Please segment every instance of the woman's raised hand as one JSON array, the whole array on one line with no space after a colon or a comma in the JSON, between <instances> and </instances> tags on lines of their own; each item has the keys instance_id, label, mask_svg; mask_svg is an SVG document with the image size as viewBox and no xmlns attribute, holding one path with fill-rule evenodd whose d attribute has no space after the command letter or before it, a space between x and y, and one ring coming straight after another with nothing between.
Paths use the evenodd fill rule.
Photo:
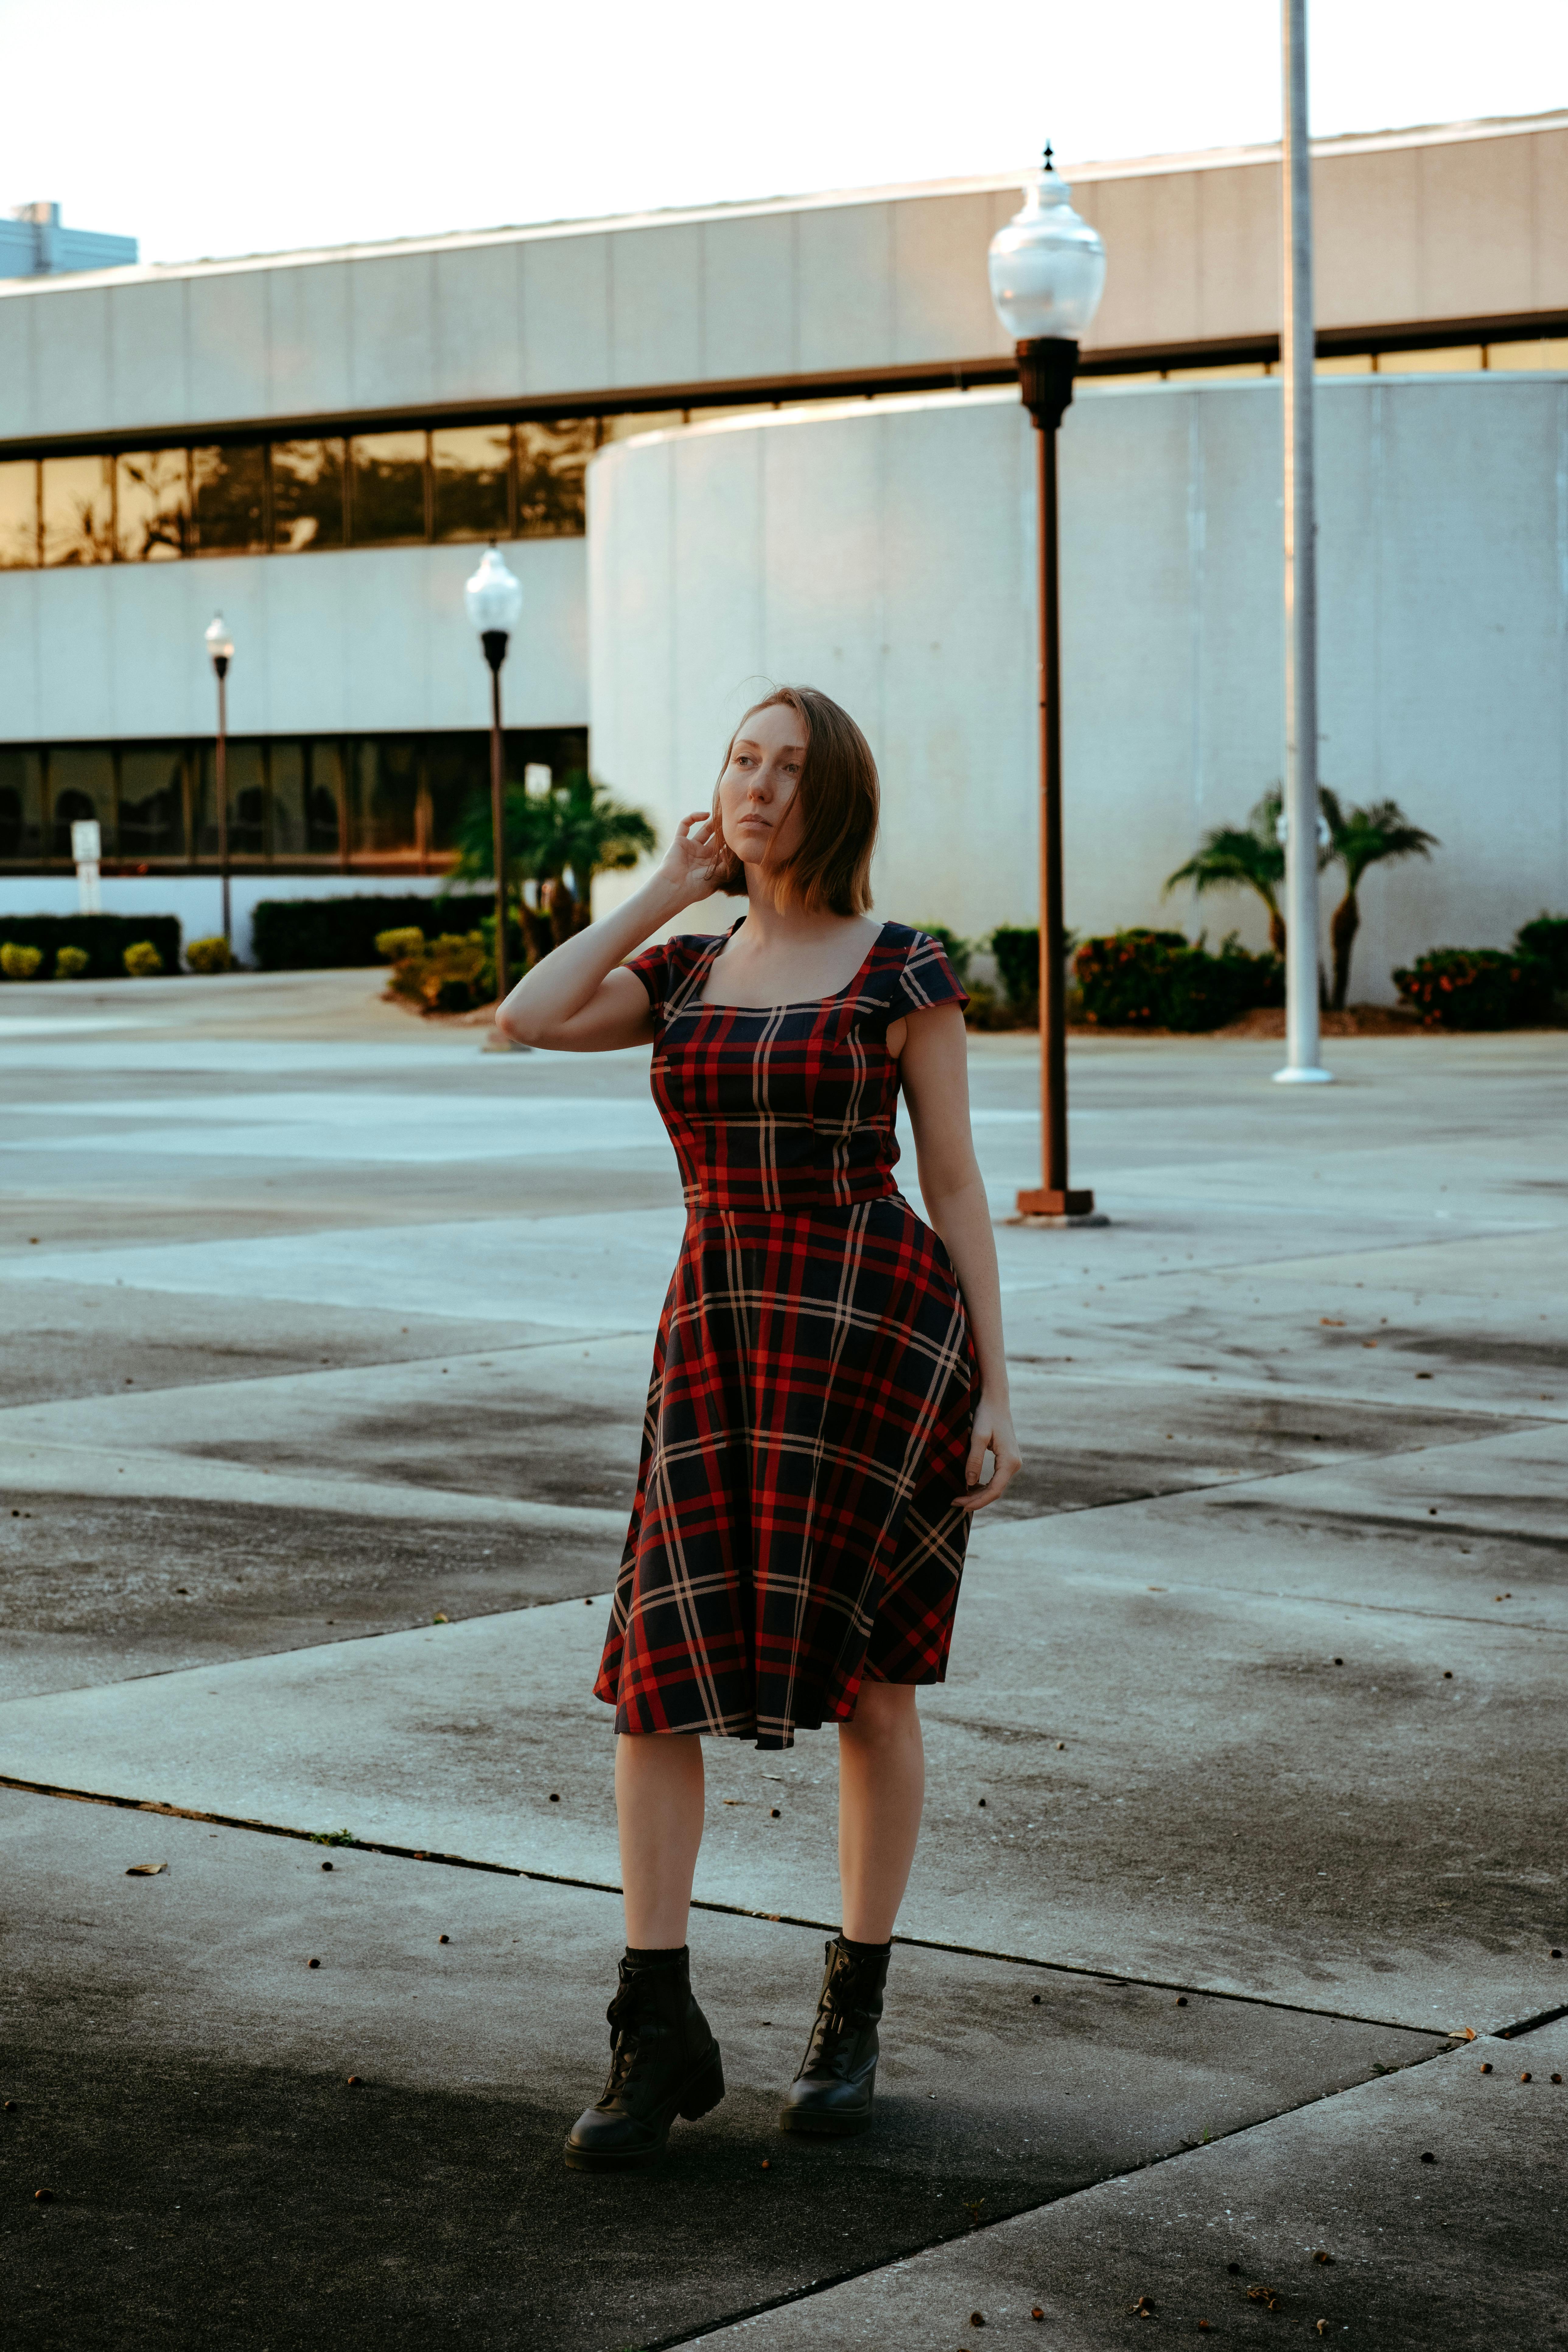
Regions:
<instances>
[{"instance_id":1,"label":"woman's raised hand","mask_svg":"<svg viewBox=\"0 0 1568 2352\"><path fill-rule=\"evenodd\" d=\"M681 819L659 868L659 879L669 887L682 908L710 895L717 887L727 858L721 835L709 812L699 812Z\"/></svg>"}]
</instances>

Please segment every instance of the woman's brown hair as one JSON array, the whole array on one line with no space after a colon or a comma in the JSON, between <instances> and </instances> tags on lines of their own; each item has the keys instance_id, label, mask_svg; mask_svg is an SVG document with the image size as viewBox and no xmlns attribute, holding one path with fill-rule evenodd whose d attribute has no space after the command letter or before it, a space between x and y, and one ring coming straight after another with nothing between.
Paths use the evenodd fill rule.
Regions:
<instances>
[{"instance_id":1,"label":"woman's brown hair","mask_svg":"<svg viewBox=\"0 0 1568 2352\"><path fill-rule=\"evenodd\" d=\"M805 912L856 916L870 910L869 870L879 824L879 786L875 759L861 730L844 709L814 687L779 687L746 712L726 749L720 781L727 770L735 743L750 718L773 706L788 706L800 718L807 737L805 757L798 790L802 818L801 844L774 877L775 903ZM735 895L745 892L744 867L731 851L718 889ZM717 783L712 805L715 826L721 822Z\"/></svg>"}]
</instances>

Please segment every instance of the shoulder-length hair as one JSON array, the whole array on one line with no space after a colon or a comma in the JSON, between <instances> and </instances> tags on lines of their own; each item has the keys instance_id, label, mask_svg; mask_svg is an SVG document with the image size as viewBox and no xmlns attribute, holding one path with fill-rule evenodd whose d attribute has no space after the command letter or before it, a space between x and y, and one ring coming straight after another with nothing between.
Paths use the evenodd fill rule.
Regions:
<instances>
[{"instance_id":1,"label":"shoulder-length hair","mask_svg":"<svg viewBox=\"0 0 1568 2352\"><path fill-rule=\"evenodd\" d=\"M798 793L803 818L800 845L773 877L775 903L806 912L857 916L870 909L869 870L879 819L879 783L874 757L863 731L843 708L816 688L786 686L779 688L747 711L727 746L720 781L728 767L735 743L749 719L762 710L784 704L797 713L806 735L806 751ZM746 888L742 862L730 853L718 888L734 895ZM712 803L715 826L721 818L717 783Z\"/></svg>"}]
</instances>

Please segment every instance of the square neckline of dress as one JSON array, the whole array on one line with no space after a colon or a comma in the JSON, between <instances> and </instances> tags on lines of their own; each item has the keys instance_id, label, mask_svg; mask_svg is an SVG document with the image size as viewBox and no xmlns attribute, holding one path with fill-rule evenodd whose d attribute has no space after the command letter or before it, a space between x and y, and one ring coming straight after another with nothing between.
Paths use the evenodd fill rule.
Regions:
<instances>
[{"instance_id":1,"label":"square neckline of dress","mask_svg":"<svg viewBox=\"0 0 1568 2352\"><path fill-rule=\"evenodd\" d=\"M816 1009L834 1003L855 988L876 956L890 922L883 920L861 964L839 990L816 999L795 1000L763 1005L707 1003L703 992L720 954L746 919L742 915L732 924L710 954L699 991L689 1001L694 1010L773 1013L799 1009Z\"/></svg>"}]
</instances>

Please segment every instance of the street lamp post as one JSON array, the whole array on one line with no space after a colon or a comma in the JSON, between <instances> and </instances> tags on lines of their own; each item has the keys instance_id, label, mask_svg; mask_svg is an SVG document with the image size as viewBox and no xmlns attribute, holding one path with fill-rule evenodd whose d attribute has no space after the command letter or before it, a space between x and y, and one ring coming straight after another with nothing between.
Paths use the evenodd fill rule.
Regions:
<instances>
[{"instance_id":1,"label":"street lamp post","mask_svg":"<svg viewBox=\"0 0 1568 2352\"><path fill-rule=\"evenodd\" d=\"M505 869L505 794L500 678L510 637L520 617L522 600L521 585L509 569L496 543L491 542L464 588L468 618L478 634L491 677L490 763L494 869L496 884L495 966L498 1004L509 994Z\"/></svg>"},{"instance_id":2,"label":"street lamp post","mask_svg":"<svg viewBox=\"0 0 1568 2352\"><path fill-rule=\"evenodd\" d=\"M226 676L234 650L233 638L220 613L216 614L204 634L217 683L217 730L216 742L215 775L222 901L221 928L224 939L232 947L228 811L226 775Z\"/></svg>"},{"instance_id":3,"label":"street lamp post","mask_svg":"<svg viewBox=\"0 0 1568 2352\"><path fill-rule=\"evenodd\" d=\"M1060 671L1057 435L1071 395L1080 336L1092 320L1103 289L1106 264L1103 241L1070 205L1070 190L1056 174L1048 144L1040 174L1026 185L1024 207L994 236L988 252L992 298L998 318L1015 343L1022 397L1037 430L1038 593L1038 656L1042 1185L1017 1195L1017 1212L1024 1218L1060 1223L1094 1215L1093 1192L1069 1186L1066 1051L1066 987L1062 874Z\"/></svg>"}]
</instances>

